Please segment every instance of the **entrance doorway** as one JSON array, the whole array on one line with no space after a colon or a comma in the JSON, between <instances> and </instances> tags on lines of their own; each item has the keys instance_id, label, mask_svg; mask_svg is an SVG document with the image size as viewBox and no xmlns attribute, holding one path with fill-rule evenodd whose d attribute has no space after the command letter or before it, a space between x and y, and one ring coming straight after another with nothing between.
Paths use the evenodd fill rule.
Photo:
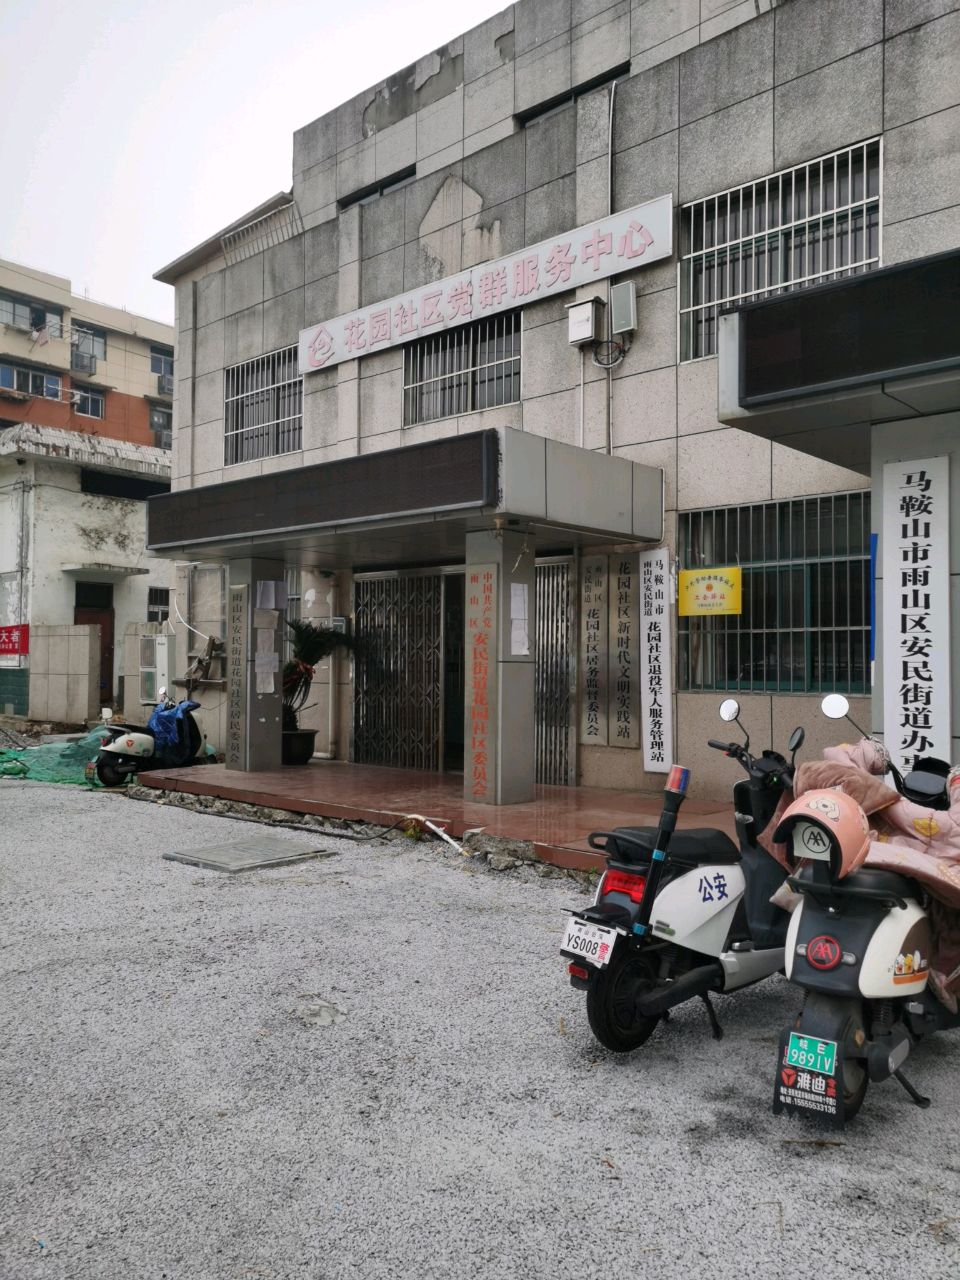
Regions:
<instances>
[{"instance_id":1,"label":"entrance doorway","mask_svg":"<svg viewBox=\"0 0 960 1280\"><path fill-rule=\"evenodd\" d=\"M113 684L114 662L114 628L113 585L109 583L86 582L78 581L75 585L74 625L98 624L100 628L99 689L100 706L112 704L114 692Z\"/></svg>"},{"instance_id":2,"label":"entrance doorway","mask_svg":"<svg viewBox=\"0 0 960 1280\"><path fill-rule=\"evenodd\" d=\"M465 716L464 693L465 670L464 629L464 608L465 574L444 574L443 581L443 771L448 772L462 772L464 768L464 734Z\"/></svg>"},{"instance_id":3,"label":"entrance doorway","mask_svg":"<svg viewBox=\"0 0 960 1280\"><path fill-rule=\"evenodd\" d=\"M354 733L352 759L356 762L433 771L462 772L464 765L464 635L465 569L459 567L355 576L354 585L355 632L359 650L355 668ZM537 621L535 643L536 781L569 786L575 782L576 636L575 597L570 557L558 557L536 564Z\"/></svg>"}]
</instances>

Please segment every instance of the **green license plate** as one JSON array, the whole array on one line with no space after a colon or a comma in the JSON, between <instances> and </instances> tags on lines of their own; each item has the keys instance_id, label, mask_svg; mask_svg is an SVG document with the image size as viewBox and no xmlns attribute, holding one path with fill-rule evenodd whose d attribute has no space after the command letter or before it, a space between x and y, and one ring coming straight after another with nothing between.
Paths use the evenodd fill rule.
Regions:
<instances>
[{"instance_id":1,"label":"green license plate","mask_svg":"<svg viewBox=\"0 0 960 1280\"><path fill-rule=\"evenodd\" d=\"M790 1032L786 1058L788 1064L806 1070L818 1072L831 1077L836 1074L837 1054L837 1046L836 1042Z\"/></svg>"}]
</instances>

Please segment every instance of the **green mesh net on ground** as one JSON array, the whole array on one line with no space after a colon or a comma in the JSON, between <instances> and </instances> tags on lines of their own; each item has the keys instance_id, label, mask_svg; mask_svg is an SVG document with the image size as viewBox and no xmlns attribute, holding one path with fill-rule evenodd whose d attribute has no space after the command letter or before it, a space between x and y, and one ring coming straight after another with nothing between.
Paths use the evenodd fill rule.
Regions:
<instances>
[{"instance_id":1,"label":"green mesh net on ground","mask_svg":"<svg viewBox=\"0 0 960 1280\"><path fill-rule=\"evenodd\" d=\"M0 750L0 779L5 777L90 786L85 776L86 765L91 761L95 761L103 744L111 735L104 727L99 726L76 741L47 744L15 750Z\"/></svg>"}]
</instances>

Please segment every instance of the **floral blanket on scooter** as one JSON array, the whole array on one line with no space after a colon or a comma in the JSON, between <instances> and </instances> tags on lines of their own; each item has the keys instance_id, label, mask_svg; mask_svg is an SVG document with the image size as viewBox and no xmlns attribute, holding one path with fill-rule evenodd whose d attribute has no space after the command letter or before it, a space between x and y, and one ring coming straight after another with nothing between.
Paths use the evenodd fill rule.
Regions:
<instances>
[{"instance_id":1,"label":"floral blanket on scooter","mask_svg":"<svg viewBox=\"0 0 960 1280\"><path fill-rule=\"evenodd\" d=\"M917 880L929 890L932 900L929 913L932 933L931 986L942 1002L956 1012L960 993L960 768L954 768L947 781L951 807L942 811L932 810L906 799L880 781L889 763L884 746L867 738L853 745L845 744L824 750L824 760L807 762L797 768L794 785L794 796L822 787L839 787L860 803L868 817L874 837L865 865L889 870ZM786 847L769 839L790 799L785 796L760 842L784 867L789 865Z\"/></svg>"}]
</instances>

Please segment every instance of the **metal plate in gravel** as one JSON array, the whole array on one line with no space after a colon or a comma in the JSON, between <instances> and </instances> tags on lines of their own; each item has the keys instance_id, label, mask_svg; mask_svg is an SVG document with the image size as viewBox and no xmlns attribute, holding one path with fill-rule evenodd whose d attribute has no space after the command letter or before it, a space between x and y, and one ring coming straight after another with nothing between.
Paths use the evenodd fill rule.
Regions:
<instances>
[{"instance_id":1,"label":"metal plate in gravel","mask_svg":"<svg viewBox=\"0 0 960 1280\"><path fill-rule=\"evenodd\" d=\"M301 844L277 837L264 836L252 839L182 851L162 853L162 858L208 869L234 874L245 871L286 865L313 858L332 856L335 851L320 849L307 844Z\"/></svg>"}]
</instances>

